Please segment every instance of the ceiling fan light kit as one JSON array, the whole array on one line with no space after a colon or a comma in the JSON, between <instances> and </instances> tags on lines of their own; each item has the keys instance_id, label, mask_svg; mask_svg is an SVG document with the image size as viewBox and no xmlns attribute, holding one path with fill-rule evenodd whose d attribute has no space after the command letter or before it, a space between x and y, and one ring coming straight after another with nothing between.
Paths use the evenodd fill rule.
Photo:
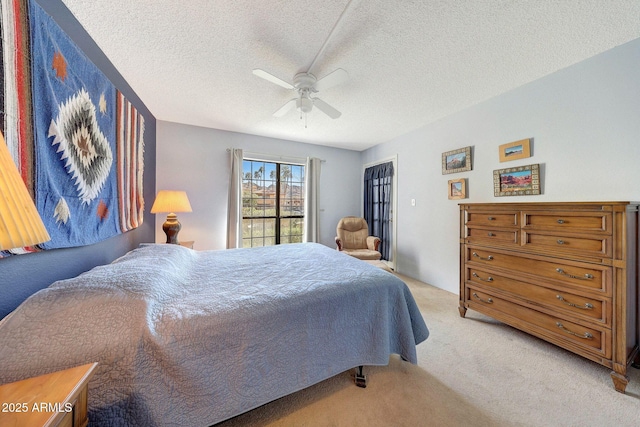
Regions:
<instances>
[{"instance_id":1,"label":"ceiling fan light kit","mask_svg":"<svg viewBox=\"0 0 640 427\"><path fill-rule=\"evenodd\" d=\"M306 113L304 114L311 112L313 106L313 102L311 98L303 96L299 97L296 102L296 108L302 113Z\"/></svg>"},{"instance_id":2,"label":"ceiling fan light kit","mask_svg":"<svg viewBox=\"0 0 640 427\"><path fill-rule=\"evenodd\" d=\"M312 74L306 73L298 73L294 78L294 87L298 90L299 96L296 101L296 107L298 111L305 114L310 113L314 104L310 96L310 92L318 92L312 87L316 82L316 78Z\"/></svg>"}]
</instances>

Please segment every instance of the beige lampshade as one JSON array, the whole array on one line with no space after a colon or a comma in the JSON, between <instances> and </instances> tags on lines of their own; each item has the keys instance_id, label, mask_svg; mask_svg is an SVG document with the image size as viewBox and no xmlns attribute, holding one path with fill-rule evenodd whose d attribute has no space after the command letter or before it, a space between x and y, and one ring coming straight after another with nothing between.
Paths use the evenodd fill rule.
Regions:
<instances>
[{"instance_id":1,"label":"beige lampshade","mask_svg":"<svg viewBox=\"0 0 640 427\"><path fill-rule=\"evenodd\" d=\"M188 212L192 212L192 209L189 200L185 191L160 190L158 193L151 209L151 213L165 213Z\"/></svg>"},{"instance_id":2,"label":"beige lampshade","mask_svg":"<svg viewBox=\"0 0 640 427\"><path fill-rule=\"evenodd\" d=\"M0 132L0 250L4 250L34 245L48 241L50 237L39 215L5 142L3 135Z\"/></svg>"}]
</instances>

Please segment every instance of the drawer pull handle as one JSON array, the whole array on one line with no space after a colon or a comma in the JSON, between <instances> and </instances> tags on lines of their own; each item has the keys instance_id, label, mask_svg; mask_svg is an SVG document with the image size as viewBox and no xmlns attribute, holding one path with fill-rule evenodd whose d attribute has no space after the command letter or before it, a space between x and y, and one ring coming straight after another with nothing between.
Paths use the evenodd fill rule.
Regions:
<instances>
[{"instance_id":1,"label":"drawer pull handle","mask_svg":"<svg viewBox=\"0 0 640 427\"><path fill-rule=\"evenodd\" d=\"M558 219L557 222L559 224L564 224L565 222L566 221L562 219Z\"/></svg>"},{"instance_id":2,"label":"drawer pull handle","mask_svg":"<svg viewBox=\"0 0 640 427\"><path fill-rule=\"evenodd\" d=\"M564 245L565 242L563 240L559 239L557 240L557 244L562 245Z\"/></svg>"},{"instance_id":3,"label":"drawer pull handle","mask_svg":"<svg viewBox=\"0 0 640 427\"><path fill-rule=\"evenodd\" d=\"M490 304L494 303L493 302L492 298L488 298L487 300L483 300L482 298L478 296L478 294L474 292L472 295L477 299L482 302Z\"/></svg>"},{"instance_id":4,"label":"drawer pull handle","mask_svg":"<svg viewBox=\"0 0 640 427\"><path fill-rule=\"evenodd\" d=\"M556 325L565 332L576 337L584 339L593 339L593 335L591 333L587 332L583 334L579 334L569 330L565 328L561 322L556 322Z\"/></svg>"},{"instance_id":5,"label":"drawer pull handle","mask_svg":"<svg viewBox=\"0 0 640 427\"><path fill-rule=\"evenodd\" d=\"M489 255L488 257L484 258L479 255L475 252L472 253L473 256L481 259L482 260L486 260L490 261L493 260L493 256Z\"/></svg>"},{"instance_id":6,"label":"drawer pull handle","mask_svg":"<svg viewBox=\"0 0 640 427\"><path fill-rule=\"evenodd\" d=\"M565 304L579 309L592 309L595 307L590 303L585 303L584 305L580 305L566 301L561 295L556 295L556 298Z\"/></svg>"},{"instance_id":7,"label":"drawer pull handle","mask_svg":"<svg viewBox=\"0 0 640 427\"><path fill-rule=\"evenodd\" d=\"M488 234L489 237L493 237L496 235L494 233L490 232Z\"/></svg>"},{"instance_id":8,"label":"drawer pull handle","mask_svg":"<svg viewBox=\"0 0 640 427\"><path fill-rule=\"evenodd\" d=\"M495 218L490 216L489 218L488 216L488 220L491 221L495 220Z\"/></svg>"},{"instance_id":9,"label":"drawer pull handle","mask_svg":"<svg viewBox=\"0 0 640 427\"><path fill-rule=\"evenodd\" d=\"M472 275L476 278L482 281L488 282L492 282L494 279L490 276L486 279L484 279L478 275L478 274L474 272Z\"/></svg>"},{"instance_id":10,"label":"drawer pull handle","mask_svg":"<svg viewBox=\"0 0 640 427\"><path fill-rule=\"evenodd\" d=\"M582 276L577 276L566 273L563 269L559 268L556 268L556 271L562 275L564 275L573 279L588 280L592 279L595 277L593 275L586 273Z\"/></svg>"}]
</instances>

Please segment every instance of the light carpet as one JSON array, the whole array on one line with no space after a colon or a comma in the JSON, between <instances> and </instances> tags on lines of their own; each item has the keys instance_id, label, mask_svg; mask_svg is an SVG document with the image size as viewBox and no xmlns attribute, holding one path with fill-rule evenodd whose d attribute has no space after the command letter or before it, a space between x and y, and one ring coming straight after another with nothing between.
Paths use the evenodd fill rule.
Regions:
<instances>
[{"instance_id":1,"label":"light carpet","mask_svg":"<svg viewBox=\"0 0 640 427\"><path fill-rule=\"evenodd\" d=\"M624 395L615 391L608 368L582 358L471 310L462 319L458 312L458 296L404 276L399 275L409 286L430 330L430 338L418 346L418 365L412 365L392 355L389 365L384 367L364 367L369 381L366 389L355 387L353 380L354 371L346 372L301 391L219 424L215 427L262 426L309 426L363 427L380 426L553 426L640 426L640 370L631 368L629 374L631 380Z\"/></svg>"}]
</instances>

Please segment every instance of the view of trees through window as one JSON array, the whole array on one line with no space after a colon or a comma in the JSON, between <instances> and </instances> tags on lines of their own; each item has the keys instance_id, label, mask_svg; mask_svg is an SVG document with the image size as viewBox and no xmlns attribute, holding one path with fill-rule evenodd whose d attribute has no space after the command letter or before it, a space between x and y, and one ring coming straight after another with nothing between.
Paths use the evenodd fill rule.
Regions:
<instances>
[{"instance_id":1,"label":"view of trees through window","mask_svg":"<svg viewBox=\"0 0 640 427\"><path fill-rule=\"evenodd\" d=\"M267 246L284 243L295 243L302 242L304 226L304 166L299 165L250 160L243 160L243 183L242 188L243 210L243 247Z\"/></svg>"}]
</instances>

